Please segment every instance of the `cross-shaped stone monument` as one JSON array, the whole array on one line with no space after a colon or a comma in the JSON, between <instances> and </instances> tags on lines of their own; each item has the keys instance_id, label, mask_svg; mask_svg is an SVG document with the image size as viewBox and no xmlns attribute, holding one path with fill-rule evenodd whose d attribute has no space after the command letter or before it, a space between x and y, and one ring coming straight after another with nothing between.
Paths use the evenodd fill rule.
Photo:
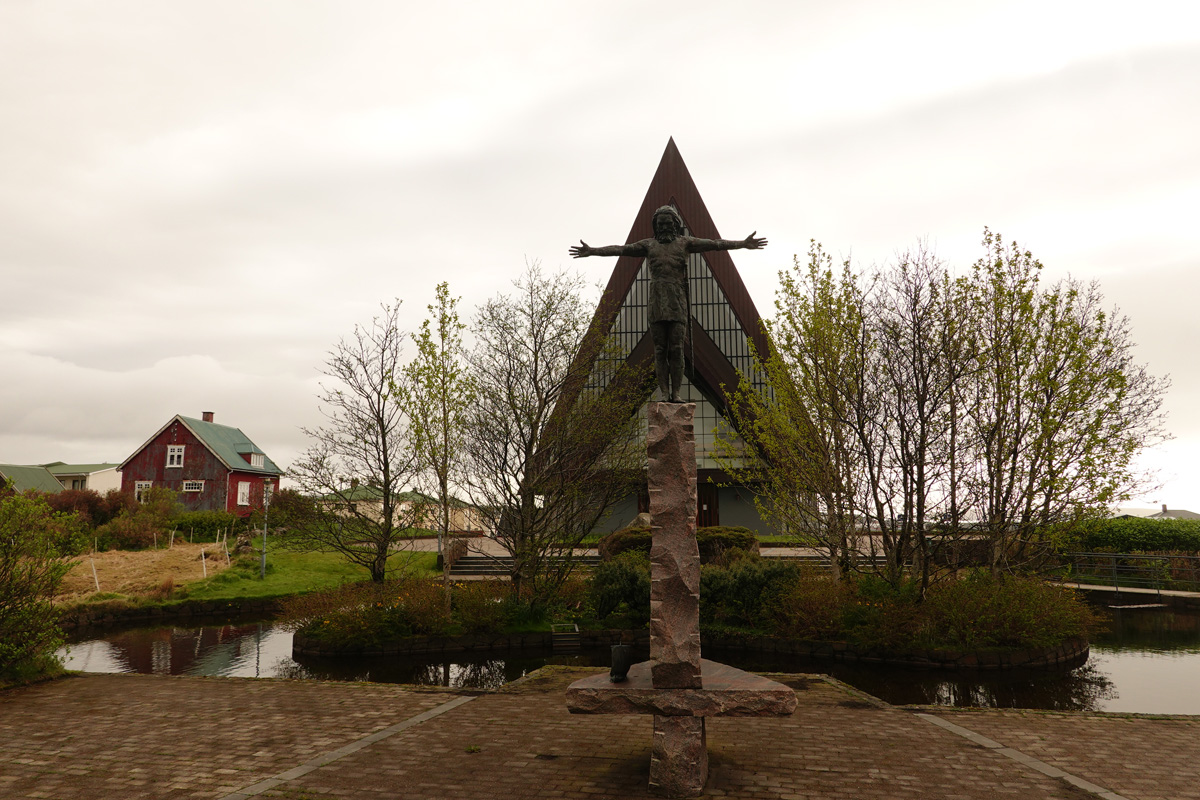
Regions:
<instances>
[{"instance_id":1,"label":"cross-shaped stone monument","mask_svg":"<svg viewBox=\"0 0 1200 800\"><path fill-rule=\"evenodd\" d=\"M650 660L631 666L627 681L613 684L605 673L575 681L566 692L570 713L641 713L654 715L649 784L652 792L671 798L695 797L703 792L708 772L705 716L787 716L794 712L797 702L793 690L777 682L701 658L699 622L700 559L696 536L696 467L693 423L695 404L653 402L648 404L648 478L652 526Z\"/></svg>"}]
</instances>

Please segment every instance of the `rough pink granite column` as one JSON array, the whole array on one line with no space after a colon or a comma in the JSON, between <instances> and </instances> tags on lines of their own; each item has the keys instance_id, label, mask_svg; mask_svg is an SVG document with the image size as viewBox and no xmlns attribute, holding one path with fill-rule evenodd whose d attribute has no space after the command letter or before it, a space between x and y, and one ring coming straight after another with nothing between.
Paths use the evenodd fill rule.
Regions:
<instances>
[{"instance_id":1,"label":"rough pink granite column","mask_svg":"<svg viewBox=\"0 0 1200 800\"><path fill-rule=\"evenodd\" d=\"M699 619L700 562L696 535L696 467L693 423L695 404L648 403L648 482L652 531L650 649L652 685L657 690L702 688ZM672 798L686 798L700 795L707 780L708 763L704 717L655 715L649 786L653 793Z\"/></svg>"},{"instance_id":2,"label":"rough pink granite column","mask_svg":"<svg viewBox=\"0 0 1200 800\"><path fill-rule=\"evenodd\" d=\"M696 465L693 426L695 404L650 402L648 406L648 482L653 543L651 551L651 589L650 652L653 687L666 689L701 688L699 613L700 562L696 537Z\"/></svg>"},{"instance_id":3,"label":"rough pink granite column","mask_svg":"<svg viewBox=\"0 0 1200 800\"><path fill-rule=\"evenodd\" d=\"M706 740L705 718L699 717L655 715L654 720L653 741L649 777L649 787L652 793L671 798L690 798L702 795L708 774L708 754Z\"/></svg>"}]
</instances>

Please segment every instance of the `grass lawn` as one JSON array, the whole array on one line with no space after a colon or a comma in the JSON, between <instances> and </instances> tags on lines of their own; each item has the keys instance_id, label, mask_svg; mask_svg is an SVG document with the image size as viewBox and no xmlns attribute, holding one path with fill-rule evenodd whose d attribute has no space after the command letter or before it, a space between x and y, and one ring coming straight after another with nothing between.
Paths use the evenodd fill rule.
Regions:
<instances>
[{"instance_id":1,"label":"grass lawn","mask_svg":"<svg viewBox=\"0 0 1200 800\"><path fill-rule=\"evenodd\" d=\"M290 595L368 580L370 575L365 568L352 564L336 553L302 553L283 550L268 552L266 577L260 578L260 564L257 556L238 558L232 567L208 579L190 584L175 595L178 599L219 600ZM388 562L391 569L409 569L420 575L436 576L441 574L436 568L436 554L431 552L399 552Z\"/></svg>"}]
</instances>

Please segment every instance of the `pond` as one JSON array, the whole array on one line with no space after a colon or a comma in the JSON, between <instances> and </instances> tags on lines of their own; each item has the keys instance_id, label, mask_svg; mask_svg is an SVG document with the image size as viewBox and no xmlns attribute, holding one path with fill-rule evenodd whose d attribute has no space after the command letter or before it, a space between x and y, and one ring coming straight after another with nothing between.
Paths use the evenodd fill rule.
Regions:
<instances>
[{"instance_id":1,"label":"pond","mask_svg":"<svg viewBox=\"0 0 1200 800\"><path fill-rule=\"evenodd\" d=\"M705 650L705 657L753 671L824 672L891 703L1200 715L1200 612L1152 608L1112 610L1109 631L1096 638L1087 664L1071 669L949 672L800 658L771 653ZM68 669L87 671L366 681L485 688L494 688L547 664L607 666L609 655L605 649L564 656L535 650L439 657L385 657L352 659L291 658L291 632L271 622L232 622L192 628L168 627L113 632L71 643L61 651Z\"/></svg>"}]
</instances>

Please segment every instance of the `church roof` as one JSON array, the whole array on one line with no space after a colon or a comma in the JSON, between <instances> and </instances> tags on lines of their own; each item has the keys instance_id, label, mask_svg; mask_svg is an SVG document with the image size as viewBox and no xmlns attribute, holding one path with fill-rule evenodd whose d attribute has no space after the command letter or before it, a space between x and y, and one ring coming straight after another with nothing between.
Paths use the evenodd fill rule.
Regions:
<instances>
[{"instance_id":1,"label":"church roof","mask_svg":"<svg viewBox=\"0 0 1200 800\"><path fill-rule=\"evenodd\" d=\"M721 385L731 389L738 384L738 371L750 373L752 365L745 339L751 339L759 353L767 352L767 342L758 312L727 250L695 254L689 271L692 293L691 345L687 349L688 377L721 405L725 405ZM652 214L660 206L671 205L679 212L690 236L714 239L721 238L672 137L665 150L626 240L626 244L653 237ZM593 332L613 331L623 307L627 305L644 263L643 257L619 256L594 318ZM626 339L626 364L644 370L653 362L653 345L646 325L639 325L635 334ZM596 345L581 347L580 358L595 358Z\"/></svg>"}]
</instances>

